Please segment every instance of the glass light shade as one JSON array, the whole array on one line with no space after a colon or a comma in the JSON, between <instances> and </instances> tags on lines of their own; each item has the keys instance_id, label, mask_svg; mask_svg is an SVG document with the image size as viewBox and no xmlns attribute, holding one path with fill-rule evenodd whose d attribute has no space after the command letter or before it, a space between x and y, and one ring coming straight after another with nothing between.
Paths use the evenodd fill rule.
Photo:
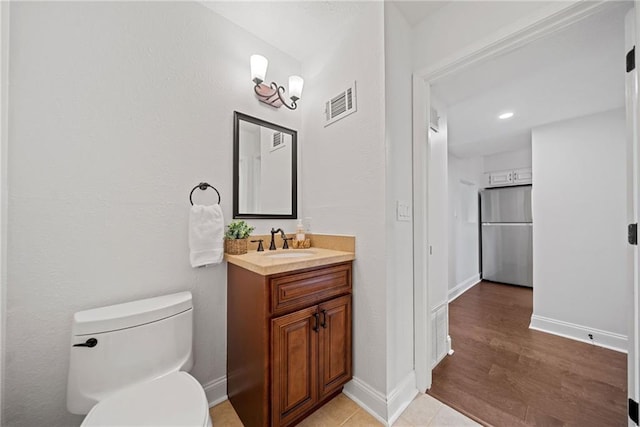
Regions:
<instances>
[{"instance_id":1,"label":"glass light shade","mask_svg":"<svg viewBox=\"0 0 640 427\"><path fill-rule=\"evenodd\" d=\"M300 99L303 87L304 81L300 76L289 76L289 97L295 100Z\"/></svg>"},{"instance_id":2,"label":"glass light shade","mask_svg":"<svg viewBox=\"0 0 640 427\"><path fill-rule=\"evenodd\" d=\"M258 84L265 80L266 73L268 65L268 61L265 57L260 55L255 54L250 57L251 71L251 79ZM259 82L256 81L258 78Z\"/></svg>"}]
</instances>

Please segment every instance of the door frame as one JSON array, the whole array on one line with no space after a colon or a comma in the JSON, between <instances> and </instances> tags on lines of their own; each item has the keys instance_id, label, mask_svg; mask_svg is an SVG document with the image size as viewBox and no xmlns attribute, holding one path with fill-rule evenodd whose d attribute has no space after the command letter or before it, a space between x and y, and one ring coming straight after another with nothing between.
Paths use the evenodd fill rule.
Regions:
<instances>
[{"instance_id":1,"label":"door frame","mask_svg":"<svg viewBox=\"0 0 640 427\"><path fill-rule=\"evenodd\" d=\"M8 130L9 66L9 24L10 2L0 2L0 132L0 425L3 425L3 414L5 367L6 308L7 258L7 211L8 201L7 178L8 172L7 165L8 159L7 155L9 134Z\"/></svg>"},{"instance_id":2,"label":"door frame","mask_svg":"<svg viewBox=\"0 0 640 427\"><path fill-rule=\"evenodd\" d=\"M632 184L626 196L633 202L628 207L628 219L630 223L638 223L638 216L640 212L640 132L637 114L640 103L640 95L638 91L638 70L636 66L634 79L636 83L630 85L636 89L630 91L628 80L626 86L626 117L628 157L628 168L627 175ZM638 326L640 319L640 289L639 285L640 263L640 250L638 246L630 246L630 267L633 273L629 279L632 288L631 301L631 309L628 336L629 343L627 360L628 366L628 398L640 402L640 366L638 359L640 352L640 339ZM625 26L634 26L634 31L625 35L625 53L633 46L637 48L640 44L640 2L636 0L634 15L625 17ZM636 426L629 415L627 419L629 427ZM624 78L628 79L628 70ZM625 28L626 31L633 28ZM626 18L631 18L628 22Z\"/></svg>"},{"instance_id":3,"label":"door frame","mask_svg":"<svg viewBox=\"0 0 640 427\"><path fill-rule=\"evenodd\" d=\"M561 30L572 24L609 8L617 7L618 3L601 0L593 2L574 1L554 3L527 17L501 29L489 37L482 39L429 67L417 71L412 75L413 107L413 134L412 139L413 161L413 195L414 217L413 239L414 283L414 367L416 375L416 387L423 392L432 386L432 371L430 357L432 353L432 328L428 295L431 284L427 281L429 265L428 249L429 241L428 228L429 222L428 213L429 201L427 175L431 167L429 155L428 113L431 105L431 84L438 79L480 62L506 53ZM640 7L638 0L635 1L636 10Z\"/></svg>"}]
</instances>

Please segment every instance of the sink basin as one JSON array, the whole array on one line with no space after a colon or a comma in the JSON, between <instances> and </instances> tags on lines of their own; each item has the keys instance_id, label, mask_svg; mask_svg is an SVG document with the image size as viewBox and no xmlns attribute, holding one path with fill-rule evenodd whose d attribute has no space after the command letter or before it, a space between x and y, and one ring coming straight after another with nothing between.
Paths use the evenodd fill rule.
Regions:
<instances>
[{"instance_id":1,"label":"sink basin","mask_svg":"<svg viewBox=\"0 0 640 427\"><path fill-rule=\"evenodd\" d=\"M315 254L313 251L285 251L281 252L268 254L263 255L269 258L279 259L282 258L300 258L309 257Z\"/></svg>"}]
</instances>

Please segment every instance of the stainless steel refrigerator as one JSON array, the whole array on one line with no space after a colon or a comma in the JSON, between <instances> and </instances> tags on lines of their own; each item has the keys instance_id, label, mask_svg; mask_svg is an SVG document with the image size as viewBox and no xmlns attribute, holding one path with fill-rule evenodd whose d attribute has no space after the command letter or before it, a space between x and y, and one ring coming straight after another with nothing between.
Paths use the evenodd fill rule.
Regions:
<instances>
[{"instance_id":1,"label":"stainless steel refrigerator","mask_svg":"<svg viewBox=\"0 0 640 427\"><path fill-rule=\"evenodd\" d=\"M481 237L482 277L486 280L529 287L533 287L532 250L532 230L533 226L531 208L531 186L519 186L489 189L480 192L481 206Z\"/></svg>"}]
</instances>

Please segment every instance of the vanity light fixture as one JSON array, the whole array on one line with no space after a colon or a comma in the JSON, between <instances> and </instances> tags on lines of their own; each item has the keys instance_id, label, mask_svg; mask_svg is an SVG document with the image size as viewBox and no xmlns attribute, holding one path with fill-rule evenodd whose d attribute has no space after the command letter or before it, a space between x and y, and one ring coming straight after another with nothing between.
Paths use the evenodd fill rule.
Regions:
<instances>
[{"instance_id":1,"label":"vanity light fixture","mask_svg":"<svg viewBox=\"0 0 640 427\"><path fill-rule=\"evenodd\" d=\"M501 114L497 117L502 120L503 120L511 118L515 115L514 114L513 112L506 112Z\"/></svg>"},{"instance_id":2,"label":"vanity light fixture","mask_svg":"<svg viewBox=\"0 0 640 427\"><path fill-rule=\"evenodd\" d=\"M297 107L296 101L300 99L304 82L302 78L294 75L289 77L289 93L290 105L284 98L285 88L272 81L269 87L264 82L268 65L268 61L264 56L258 55L252 55L250 59L251 67L251 79L255 83L254 90L260 101L277 108L283 105L291 110L295 110Z\"/></svg>"}]
</instances>

